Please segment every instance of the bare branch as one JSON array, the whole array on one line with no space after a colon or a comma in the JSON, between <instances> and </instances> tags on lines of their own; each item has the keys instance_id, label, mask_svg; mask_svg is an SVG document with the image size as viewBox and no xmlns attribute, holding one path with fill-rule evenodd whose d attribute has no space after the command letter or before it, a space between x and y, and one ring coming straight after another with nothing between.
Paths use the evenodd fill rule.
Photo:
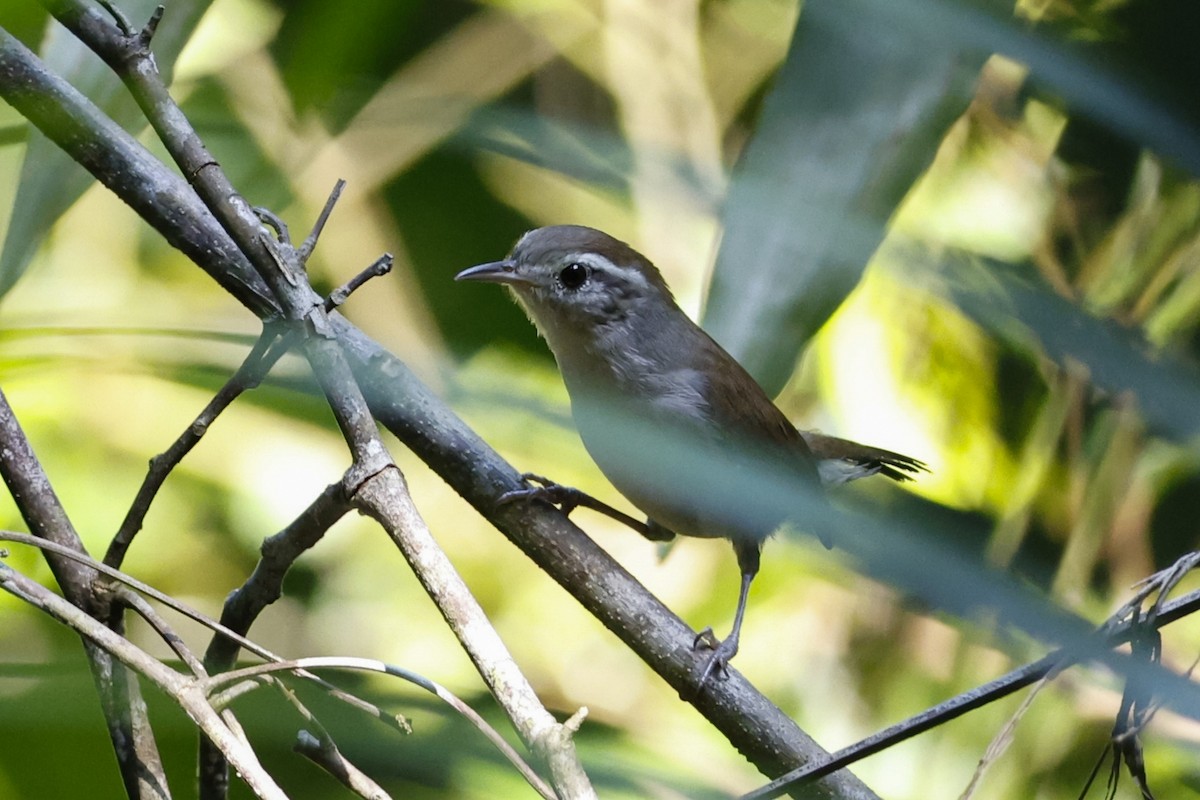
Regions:
<instances>
[{"instance_id":1,"label":"bare branch","mask_svg":"<svg viewBox=\"0 0 1200 800\"><path fill-rule=\"evenodd\" d=\"M126 15L110 0L96 0L112 17L124 35L130 36L135 35L136 31L132 23ZM152 19L155 29L157 26L157 19L161 19L161 14L156 14L156 19Z\"/></svg>"},{"instance_id":2,"label":"bare branch","mask_svg":"<svg viewBox=\"0 0 1200 800\"><path fill-rule=\"evenodd\" d=\"M1050 685L1051 676L1047 676L1038 681L1034 687L1023 699L1019 707L994 736L979 761L966 788L958 800L970 800L973 796L988 769L999 759L1013 741L1018 724L1032 706L1034 701L1044 688Z\"/></svg>"},{"instance_id":3,"label":"bare branch","mask_svg":"<svg viewBox=\"0 0 1200 800\"><path fill-rule=\"evenodd\" d=\"M267 325L239 368L187 428L165 452L151 459L148 472L131 506L107 550L104 563L114 567L120 567L132 541L143 525L145 517L157 493L171 472L201 439L218 416L242 393L257 386L290 345L288 340L277 342L280 332Z\"/></svg>"},{"instance_id":4,"label":"bare branch","mask_svg":"<svg viewBox=\"0 0 1200 800\"><path fill-rule=\"evenodd\" d=\"M368 800L391 800L390 796L377 784L344 757L331 738L324 734L315 736L307 731L299 731L293 750L311 761L335 778L352 792Z\"/></svg>"},{"instance_id":5,"label":"bare branch","mask_svg":"<svg viewBox=\"0 0 1200 800\"><path fill-rule=\"evenodd\" d=\"M392 268L395 259L391 253L385 253L369 266L344 284L333 291L325 300L325 309L328 313L346 302L350 295L370 279L388 274Z\"/></svg>"},{"instance_id":6,"label":"bare branch","mask_svg":"<svg viewBox=\"0 0 1200 800\"><path fill-rule=\"evenodd\" d=\"M546 710L473 596L436 542L412 503L399 470L389 469L374 476L361 487L355 497L363 512L377 520L415 569L418 578L467 652L478 671L522 738L538 756L547 760L559 791L566 797L595 796L570 743L570 734Z\"/></svg>"},{"instance_id":7,"label":"bare branch","mask_svg":"<svg viewBox=\"0 0 1200 800\"><path fill-rule=\"evenodd\" d=\"M1193 553L1180 560L1176 566L1158 573L1140 584L1153 583L1156 588L1164 589L1154 604L1157 612L1153 617L1139 618L1130 614L1131 604L1126 604L1097 629L1095 640L1062 648L990 682L940 704L833 754L827 759L793 771L743 796L743 800L757 800L781 796L792 787L807 781L812 781L923 732L1004 697L1036 682L1055 675L1080 660L1097 658L1100 653L1130 642L1149 625L1156 629L1200 610L1200 589L1174 601L1162 603L1165 591L1176 585L1180 576L1179 564L1188 564L1184 572L1200 563L1200 555ZM1144 601L1151 592L1139 591L1137 603Z\"/></svg>"},{"instance_id":8,"label":"bare branch","mask_svg":"<svg viewBox=\"0 0 1200 800\"><path fill-rule=\"evenodd\" d=\"M117 601L132 610L145 620L158 634L187 667L195 677L204 678L208 676L203 664L173 629L143 597L128 589L120 589L116 594Z\"/></svg>"},{"instance_id":9,"label":"bare branch","mask_svg":"<svg viewBox=\"0 0 1200 800\"><path fill-rule=\"evenodd\" d=\"M695 633L556 509L534 505L498 507L495 499L506 491L523 488L519 474L393 356L343 318L331 316L332 328L360 381L375 416L535 562L677 690L685 691L696 662L691 646ZM0 30L0 95L55 141L244 304L263 317L277 313L265 285L184 183L75 91L51 73L20 43ZM829 754L733 669L730 677L691 701L699 711L766 775L776 775ZM836 797L870 797L870 791L848 772L841 772L826 785Z\"/></svg>"},{"instance_id":10,"label":"bare branch","mask_svg":"<svg viewBox=\"0 0 1200 800\"><path fill-rule=\"evenodd\" d=\"M311 760L352 791L369 800L390 800L389 795L342 754L329 733L315 716L291 689L278 680L272 680L273 684L285 698L316 731L315 735L306 730L299 730L294 750Z\"/></svg>"},{"instance_id":11,"label":"bare branch","mask_svg":"<svg viewBox=\"0 0 1200 800\"><path fill-rule=\"evenodd\" d=\"M252 210L262 222L275 231L276 239L282 243L291 245L290 232L288 226L281 218L268 208L259 206L254 206Z\"/></svg>"},{"instance_id":12,"label":"bare branch","mask_svg":"<svg viewBox=\"0 0 1200 800\"><path fill-rule=\"evenodd\" d=\"M302 262L306 262L315 248L321 234L332 212L346 185L346 180L338 178L334 187L315 223L311 231L299 249L299 256Z\"/></svg>"},{"instance_id":13,"label":"bare branch","mask_svg":"<svg viewBox=\"0 0 1200 800\"><path fill-rule=\"evenodd\" d=\"M35 536L54 546L58 553L47 556L47 561L63 593L76 609L84 609L96 618L108 619L115 629L121 629L120 616L111 617L107 608L101 608L93 591L97 571L65 553L86 555L86 551L31 448L4 394L0 391L0 472L26 523ZM130 797L169 798L169 791L158 750L135 677L113 660L110 654L85 639L85 649L127 793Z\"/></svg>"},{"instance_id":14,"label":"bare branch","mask_svg":"<svg viewBox=\"0 0 1200 800\"><path fill-rule=\"evenodd\" d=\"M554 798L555 794L498 732L467 704L443 686L425 677L402 668L372 659L337 657L310 657L242 668L210 677L207 684L211 690L223 685L282 671L321 669L325 668L346 669L377 672L400 678L421 687L438 697L471 722L521 773L526 779L543 797ZM575 731L585 712L580 712L565 724Z\"/></svg>"},{"instance_id":15,"label":"bare branch","mask_svg":"<svg viewBox=\"0 0 1200 800\"><path fill-rule=\"evenodd\" d=\"M212 277L261 318L266 319L276 313L268 289L186 182L64 80L51 72L18 40L0 27L0 96L151 224L173 246L185 253ZM94 15L107 29L108 23L93 8L82 6L79 13Z\"/></svg>"},{"instance_id":16,"label":"bare branch","mask_svg":"<svg viewBox=\"0 0 1200 800\"><path fill-rule=\"evenodd\" d=\"M258 386L277 362L301 337L292 331L280 338L280 331L268 324L237 371L168 450L151 460L149 471L117 533L106 552L105 563L116 568L120 566L133 539L140 530L153 499L170 473L200 440L217 417L241 394ZM325 301L326 310L331 310L345 301L349 295L367 281L390 271L393 260L391 254L386 254L331 294Z\"/></svg>"},{"instance_id":17,"label":"bare branch","mask_svg":"<svg viewBox=\"0 0 1200 800\"><path fill-rule=\"evenodd\" d=\"M221 624L227 630L244 635L263 610L281 596L284 577L291 566L301 554L316 544L328 529L351 509L340 484L332 484L289 525L264 541L261 547L262 557L245 583L229 595L222 610ZM210 672L221 672L233 666L242 643L241 637L230 637L221 630L210 642L204 661Z\"/></svg>"},{"instance_id":18,"label":"bare branch","mask_svg":"<svg viewBox=\"0 0 1200 800\"><path fill-rule=\"evenodd\" d=\"M0 540L10 541L46 550L88 566L106 576L129 586L138 592L159 602L188 618L214 631L252 653L268 661L281 662L282 658L240 634L151 586L115 569L94 560L85 554L78 553L51 542L39 540L29 535L0 530ZM410 733L411 729L406 720L393 714L385 712L376 706L348 693L310 673L298 672L299 676L314 683L335 698L376 718L390 727L404 733Z\"/></svg>"},{"instance_id":19,"label":"bare branch","mask_svg":"<svg viewBox=\"0 0 1200 800\"><path fill-rule=\"evenodd\" d=\"M70 627L127 666L148 679L177 702L201 730L220 747L225 756L255 793L266 800L286 800L286 796L260 764L252 750L232 732L206 700L200 683L174 672L130 642L57 595L5 565L0 564L0 588L22 599Z\"/></svg>"},{"instance_id":20,"label":"bare branch","mask_svg":"<svg viewBox=\"0 0 1200 800\"><path fill-rule=\"evenodd\" d=\"M236 190L198 136L187 118L171 96L160 74L145 37L125 33L93 6L80 0L42 0L42 4L66 27L98 55L123 81L171 156L204 204L271 289L277 301L290 290L282 274L271 268L277 257L270 238L262 235L262 223L258 214Z\"/></svg>"}]
</instances>

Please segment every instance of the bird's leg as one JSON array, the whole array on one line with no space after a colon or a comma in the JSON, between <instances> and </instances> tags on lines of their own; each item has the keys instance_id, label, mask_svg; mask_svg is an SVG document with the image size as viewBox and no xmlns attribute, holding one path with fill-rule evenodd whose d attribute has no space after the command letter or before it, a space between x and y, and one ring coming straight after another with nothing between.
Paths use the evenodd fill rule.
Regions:
<instances>
[{"instance_id":1,"label":"bird's leg","mask_svg":"<svg viewBox=\"0 0 1200 800\"><path fill-rule=\"evenodd\" d=\"M585 507L603 514L623 524L649 539L656 540L664 540L664 535L658 531L666 531L651 521L643 522L577 489L558 484L544 477L531 473L523 473L522 478L526 483L537 484L524 489L509 491L497 498L498 505L521 500L542 501L558 507L563 514L568 516L576 507Z\"/></svg>"},{"instance_id":2,"label":"bird's leg","mask_svg":"<svg viewBox=\"0 0 1200 800\"><path fill-rule=\"evenodd\" d=\"M741 573L741 581L737 607L731 633L722 641L717 641L710 627L703 630L696 636L693 646L697 649L701 647L710 648L712 652L699 675L695 692L699 694L712 676L717 675L723 679L728 676L727 665L737 652L741 628L747 605L750 586L759 568L760 558L760 543L756 541L734 541Z\"/></svg>"}]
</instances>

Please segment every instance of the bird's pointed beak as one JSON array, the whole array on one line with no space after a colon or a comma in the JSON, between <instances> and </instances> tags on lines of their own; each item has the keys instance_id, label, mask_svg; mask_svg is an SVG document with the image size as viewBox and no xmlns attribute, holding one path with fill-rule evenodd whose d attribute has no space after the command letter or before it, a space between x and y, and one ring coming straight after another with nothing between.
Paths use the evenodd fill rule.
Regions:
<instances>
[{"instance_id":1,"label":"bird's pointed beak","mask_svg":"<svg viewBox=\"0 0 1200 800\"><path fill-rule=\"evenodd\" d=\"M455 276L455 281L477 281L511 285L532 285L533 281L516 273L515 265L510 259L477 265L462 271Z\"/></svg>"}]
</instances>

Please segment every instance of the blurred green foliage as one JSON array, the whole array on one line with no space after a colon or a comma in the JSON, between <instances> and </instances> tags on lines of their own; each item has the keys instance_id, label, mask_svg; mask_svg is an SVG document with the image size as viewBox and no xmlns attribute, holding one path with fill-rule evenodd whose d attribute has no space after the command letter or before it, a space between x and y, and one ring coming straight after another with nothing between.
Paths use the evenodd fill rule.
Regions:
<instances>
[{"instance_id":1,"label":"blurred green foliage","mask_svg":"<svg viewBox=\"0 0 1200 800\"><path fill-rule=\"evenodd\" d=\"M736 666L831 750L1042 654L1047 644L961 607L996 608L989 584L1001 569L1046 597L1046 609L1100 621L1127 596L1129 585L1197 546L1200 307L1200 109L1190 97L1200 75L1187 0L992 2L914 0L637 2L633 0L330 3L317 0L167 2L180 39L174 93L246 197L283 215L300 239L339 176L350 182L310 266L317 286L336 287L387 250L397 254L396 273L355 294L345 313L410 364L512 462L621 505L575 439L555 367L522 314L493 287L453 285L458 269L499 258L527 227L587 223L627 240L662 267L678 298L763 376L798 423L915 455L935 470L904 492L872 483L850 493L870 509L953 533L909 547L896 537L897 564L929 547L978 572L978 594L949 604L892 587L843 554L782 538L768 544ZM102 553L154 454L165 449L241 359L258 324L108 194L71 183L11 108L1 106L0 189L8 291L0 308L0 382L89 549ZM417 503L547 703L564 714L589 706L580 752L605 797L722 796L751 789L761 778L631 655L400 446L396 449ZM128 571L212 614L251 570L260 540L286 524L349 464L332 421L299 360L285 360L268 383L227 412L164 488L126 565ZM457 691L501 725L466 660L398 556L368 523L346 519L303 562L252 636L283 654L374 656L426 674ZM0 599L0 797L120 797L119 781L76 638L6 596ZM343 679L414 721L415 733L402 738L312 698L348 755L399 796L484 798L523 792L512 773L464 722L388 681ZM1076 798L1108 735L1122 683L1098 666L1070 670L1037 697L974 796ZM956 797L1020 700L1013 697L855 766L863 780L889 798ZM697 627L729 619L738 576L721 543L684 541L664 560L640 538L581 512L577 519L672 608ZM297 723L266 694L238 702L253 742L294 797L335 796L334 784L288 751ZM1165 709L1144 735L1151 786L1163 798L1200 786L1200 722ZM194 732L175 708L150 697L175 792L189 793ZM0 25L42 52L70 44L32 0L0 5ZM1200 623L1189 619L1165 630L1165 664L1182 672L1200 644ZM102 85L104 69L85 56L70 75L79 86ZM50 582L38 556L14 547L7 563ZM24 529L8 497L1 499L0 526Z\"/></svg>"}]
</instances>

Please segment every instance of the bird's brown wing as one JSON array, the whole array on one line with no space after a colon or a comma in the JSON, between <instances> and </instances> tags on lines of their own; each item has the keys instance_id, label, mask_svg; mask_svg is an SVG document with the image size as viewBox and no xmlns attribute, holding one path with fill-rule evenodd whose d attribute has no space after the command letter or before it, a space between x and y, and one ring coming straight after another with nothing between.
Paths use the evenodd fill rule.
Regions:
<instances>
[{"instance_id":1,"label":"bird's brown wing","mask_svg":"<svg viewBox=\"0 0 1200 800\"><path fill-rule=\"evenodd\" d=\"M707 345L697 356L697 370L708 380L705 397L717 430L725 431L731 445L744 444L767 448L774 455L782 453L808 478L817 480L816 460L807 442L790 420L775 405L767 394L740 364L705 333Z\"/></svg>"}]
</instances>

